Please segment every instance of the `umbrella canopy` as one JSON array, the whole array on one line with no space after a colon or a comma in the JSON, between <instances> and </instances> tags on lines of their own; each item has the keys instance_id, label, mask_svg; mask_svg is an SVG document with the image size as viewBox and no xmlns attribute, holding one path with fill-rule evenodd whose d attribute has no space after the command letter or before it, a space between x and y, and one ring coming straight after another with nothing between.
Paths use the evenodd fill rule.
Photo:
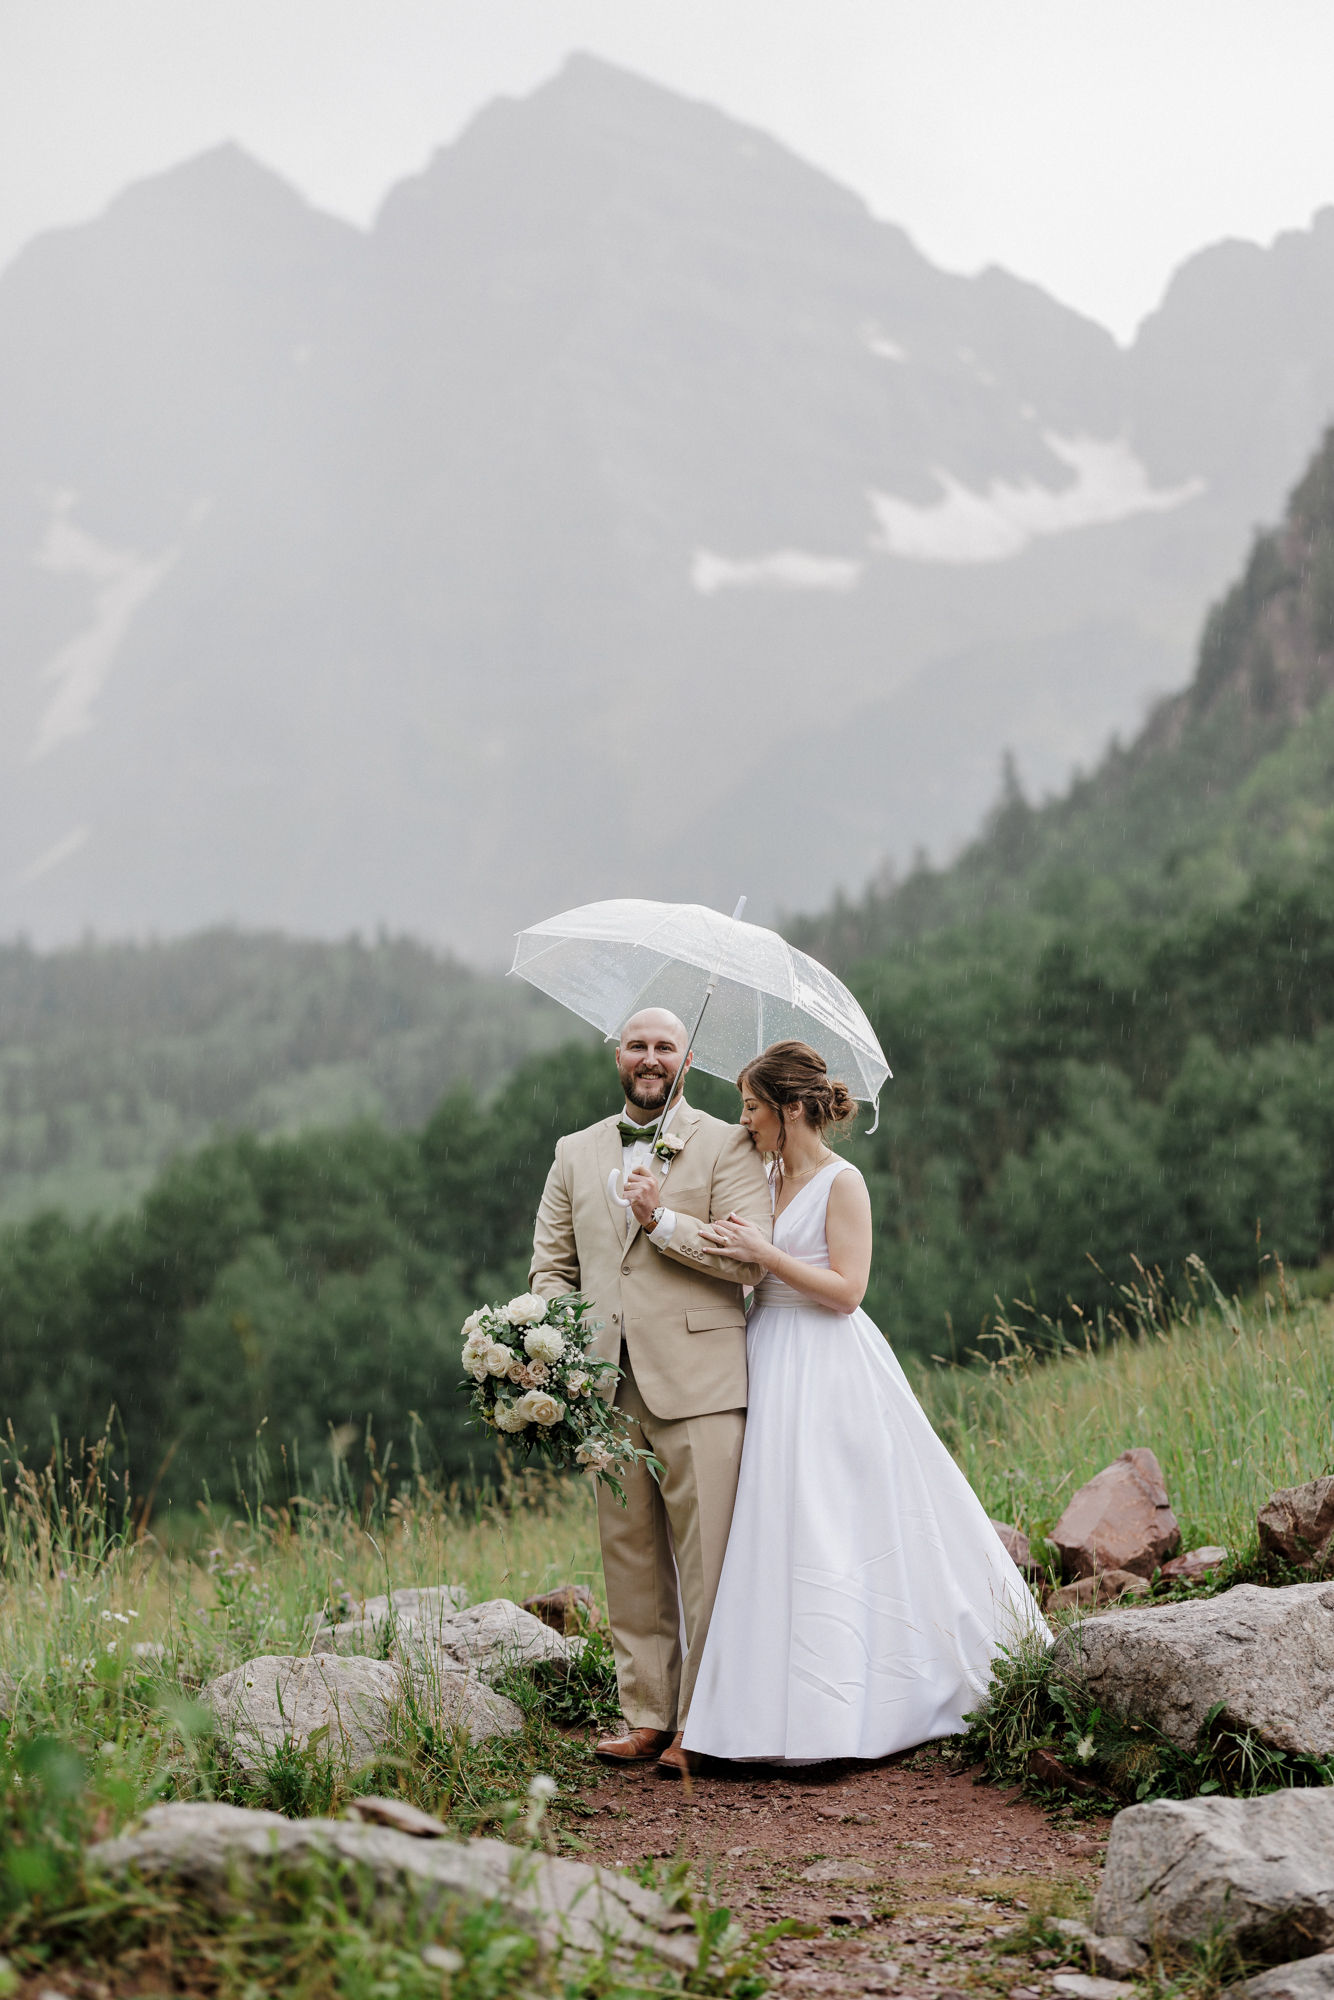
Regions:
<instances>
[{"instance_id":1,"label":"umbrella canopy","mask_svg":"<svg viewBox=\"0 0 1334 2000\"><path fill-rule=\"evenodd\" d=\"M612 1037L633 1013L652 1006L667 1009L696 1030L694 1060L704 1071L731 1080L772 1042L798 1038L813 1046L854 1097L875 1103L890 1070L866 1015L846 987L824 967L773 932L699 905L620 899L580 906L519 932L512 971Z\"/></svg>"}]
</instances>

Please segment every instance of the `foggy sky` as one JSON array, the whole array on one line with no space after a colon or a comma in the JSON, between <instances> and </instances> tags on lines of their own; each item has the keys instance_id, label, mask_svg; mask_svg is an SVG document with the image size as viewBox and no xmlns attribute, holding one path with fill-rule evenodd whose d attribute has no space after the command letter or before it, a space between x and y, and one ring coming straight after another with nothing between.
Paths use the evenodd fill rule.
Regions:
<instances>
[{"instance_id":1,"label":"foggy sky","mask_svg":"<svg viewBox=\"0 0 1334 2000\"><path fill-rule=\"evenodd\" d=\"M1328 84L1334 69L1334 11L1325 0L0 0L0 265L39 229L93 215L126 183L231 137L293 180L316 204L365 223L390 183L418 167L491 96L532 90L574 49L588 49L763 127L861 193L878 214L903 224L936 262L964 271L997 261L1128 336L1184 255L1227 234L1267 241L1334 198L1334 148L1328 143Z\"/></svg>"}]
</instances>

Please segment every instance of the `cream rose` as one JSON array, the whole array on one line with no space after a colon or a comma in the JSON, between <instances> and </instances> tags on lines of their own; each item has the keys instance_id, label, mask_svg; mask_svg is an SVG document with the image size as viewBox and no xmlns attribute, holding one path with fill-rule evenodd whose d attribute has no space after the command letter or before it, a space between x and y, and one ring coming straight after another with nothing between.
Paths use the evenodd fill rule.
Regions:
<instances>
[{"instance_id":1,"label":"cream rose","mask_svg":"<svg viewBox=\"0 0 1334 2000\"><path fill-rule=\"evenodd\" d=\"M553 1426L561 1420L565 1413L565 1404L544 1390L533 1389L524 1394L514 1405L516 1414L522 1412L524 1420L545 1427Z\"/></svg>"},{"instance_id":2,"label":"cream rose","mask_svg":"<svg viewBox=\"0 0 1334 2000\"><path fill-rule=\"evenodd\" d=\"M588 1378L585 1372L578 1370L573 1370L566 1376L566 1387L572 1395L578 1396L584 1391Z\"/></svg>"},{"instance_id":3,"label":"cream rose","mask_svg":"<svg viewBox=\"0 0 1334 2000\"><path fill-rule=\"evenodd\" d=\"M588 1442L578 1447L576 1454L576 1461L595 1470L605 1470L613 1464L613 1456L604 1445L598 1442Z\"/></svg>"},{"instance_id":4,"label":"cream rose","mask_svg":"<svg viewBox=\"0 0 1334 2000\"><path fill-rule=\"evenodd\" d=\"M501 1432L516 1433L527 1427L530 1419L523 1409L523 1405L527 1398L522 1398L513 1405L497 1401L494 1412L494 1419L496 1426Z\"/></svg>"},{"instance_id":5,"label":"cream rose","mask_svg":"<svg viewBox=\"0 0 1334 2000\"><path fill-rule=\"evenodd\" d=\"M505 1316L513 1326L536 1325L546 1317L547 1302L537 1295L530 1293L513 1298L504 1309Z\"/></svg>"},{"instance_id":6,"label":"cream rose","mask_svg":"<svg viewBox=\"0 0 1334 2000\"><path fill-rule=\"evenodd\" d=\"M491 1342L480 1357L487 1373L498 1378L505 1376L514 1357L511 1349L503 1343Z\"/></svg>"},{"instance_id":7,"label":"cream rose","mask_svg":"<svg viewBox=\"0 0 1334 2000\"><path fill-rule=\"evenodd\" d=\"M559 1360L565 1349L565 1341L563 1335L553 1328L540 1326L534 1328L525 1335L523 1343L527 1353L536 1362L553 1364Z\"/></svg>"},{"instance_id":8,"label":"cream rose","mask_svg":"<svg viewBox=\"0 0 1334 2000\"><path fill-rule=\"evenodd\" d=\"M463 1324L461 1332L466 1342L472 1340L480 1330L487 1308L479 1308L469 1315Z\"/></svg>"}]
</instances>

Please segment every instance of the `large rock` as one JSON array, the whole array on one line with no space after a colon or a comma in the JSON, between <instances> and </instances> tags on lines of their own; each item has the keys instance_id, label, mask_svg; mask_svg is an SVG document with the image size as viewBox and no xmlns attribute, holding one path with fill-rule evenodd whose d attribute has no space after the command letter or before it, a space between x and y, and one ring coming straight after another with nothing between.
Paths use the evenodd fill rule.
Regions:
<instances>
[{"instance_id":1,"label":"large rock","mask_svg":"<svg viewBox=\"0 0 1334 2000\"><path fill-rule=\"evenodd\" d=\"M277 1899L286 1881L322 1859L340 1875L340 1891L354 1908L373 1905L381 1915L410 1902L431 1919L490 1904L550 1950L566 1949L596 1959L608 1941L622 1962L644 1952L680 1972L693 1969L697 1957L692 1920L628 1877L564 1859L529 1853L495 1840L426 1839L384 1826L331 1818L291 1821L277 1814L217 1804L169 1804L152 1807L135 1828L88 1851L88 1868L112 1879L128 1876L193 1894L211 1909L226 1914L242 1896L249 1907Z\"/></svg>"},{"instance_id":2,"label":"large rock","mask_svg":"<svg viewBox=\"0 0 1334 2000\"><path fill-rule=\"evenodd\" d=\"M509 1668L553 1663L567 1667L572 1657L570 1641L510 1600L496 1598L458 1612L442 1623L434 1640L445 1654L472 1668L485 1679L493 1680Z\"/></svg>"},{"instance_id":3,"label":"large rock","mask_svg":"<svg viewBox=\"0 0 1334 2000\"><path fill-rule=\"evenodd\" d=\"M1282 1489L1274 1493L1258 1514L1257 1521L1261 1550L1291 1564L1315 1564L1329 1554L1334 1538L1334 1476L1325 1476L1291 1489Z\"/></svg>"},{"instance_id":4,"label":"large rock","mask_svg":"<svg viewBox=\"0 0 1334 2000\"><path fill-rule=\"evenodd\" d=\"M213 1710L239 1773L258 1778L284 1744L303 1752L314 1750L354 1769L389 1751L395 1738L397 1716L410 1700L426 1707L436 1725L464 1731L472 1743L523 1730L523 1716L515 1705L500 1698L474 1674L446 1662L432 1675L405 1674L399 1666L375 1659L316 1656L259 1656L205 1684L200 1696Z\"/></svg>"},{"instance_id":5,"label":"large rock","mask_svg":"<svg viewBox=\"0 0 1334 2000\"><path fill-rule=\"evenodd\" d=\"M1282 1791L1254 1799L1200 1798L1183 1801L1161 1800L1129 1808L1115 1817L1092 1915L1098 1933L1128 1936L1143 1944L1177 1947L1214 1935L1225 1935L1262 1962L1281 1962L1334 1947L1334 1786Z\"/></svg>"},{"instance_id":6,"label":"large rock","mask_svg":"<svg viewBox=\"0 0 1334 2000\"><path fill-rule=\"evenodd\" d=\"M436 1661L466 1667L491 1682L508 1668L553 1662L566 1667L572 1658L571 1642L540 1619L507 1599L489 1600L472 1607L458 1608L449 1602L445 1591L395 1592L393 1598L367 1599L363 1615L317 1631L313 1644L315 1652L387 1657L430 1668Z\"/></svg>"},{"instance_id":7,"label":"large rock","mask_svg":"<svg viewBox=\"0 0 1334 2000\"><path fill-rule=\"evenodd\" d=\"M1072 1582L1048 1594L1043 1604L1047 1613L1092 1608L1147 1594L1151 1588L1145 1578L1125 1570L1101 1570L1092 1575L1078 1577Z\"/></svg>"},{"instance_id":8,"label":"large rock","mask_svg":"<svg viewBox=\"0 0 1334 2000\"><path fill-rule=\"evenodd\" d=\"M1192 1583L1202 1581L1216 1571L1227 1561L1228 1551L1223 1546L1205 1545L1179 1555L1162 1565L1160 1576L1164 1583Z\"/></svg>"},{"instance_id":9,"label":"large rock","mask_svg":"<svg viewBox=\"0 0 1334 2000\"><path fill-rule=\"evenodd\" d=\"M1272 1968L1228 1991L1232 1997L1247 1996L1247 2000L1334 2000L1334 1952L1325 1952L1287 1964Z\"/></svg>"},{"instance_id":10,"label":"large rock","mask_svg":"<svg viewBox=\"0 0 1334 2000\"><path fill-rule=\"evenodd\" d=\"M1031 1579L1042 1575L1042 1565L1034 1561L1028 1536L1013 1525L992 1519L991 1524L1007 1553L1021 1572Z\"/></svg>"},{"instance_id":11,"label":"large rock","mask_svg":"<svg viewBox=\"0 0 1334 2000\"><path fill-rule=\"evenodd\" d=\"M1222 1702L1222 1724L1251 1731L1272 1748L1315 1757L1334 1756L1334 1583L1310 1583L1271 1589L1241 1584L1209 1600L1130 1608L1068 1628L1057 1639L1057 1655L1069 1661L1099 1707L1150 1722L1182 1749L1193 1750L1210 1709Z\"/></svg>"},{"instance_id":12,"label":"large rock","mask_svg":"<svg viewBox=\"0 0 1334 2000\"><path fill-rule=\"evenodd\" d=\"M444 1623L467 1604L467 1594L461 1585L446 1585L422 1588L408 1588L360 1600L346 1593L342 1599L345 1617L334 1625L320 1620L311 1649L316 1652L364 1654L383 1659L392 1651L395 1638L401 1634L435 1635Z\"/></svg>"},{"instance_id":13,"label":"large rock","mask_svg":"<svg viewBox=\"0 0 1334 2000\"><path fill-rule=\"evenodd\" d=\"M600 1613L592 1592L586 1585L568 1584L524 1600L521 1607L558 1632L571 1636L584 1633L600 1624Z\"/></svg>"},{"instance_id":14,"label":"large rock","mask_svg":"<svg viewBox=\"0 0 1334 2000\"><path fill-rule=\"evenodd\" d=\"M1076 1492L1049 1536L1059 1549L1066 1579L1091 1576L1102 1570L1123 1570L1147 1577L1179 1548L1180 1531L1170 1505L1157 1458L1149 1449L1137 1448L1125 1452Z\"/></svg>"}]
</instances>

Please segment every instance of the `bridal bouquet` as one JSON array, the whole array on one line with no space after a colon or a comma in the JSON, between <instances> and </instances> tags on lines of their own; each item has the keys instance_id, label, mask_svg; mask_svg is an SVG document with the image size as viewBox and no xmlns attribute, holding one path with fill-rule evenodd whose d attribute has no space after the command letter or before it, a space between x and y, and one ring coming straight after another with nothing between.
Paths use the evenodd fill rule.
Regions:
<instances>
[{"instance_id":1,"label":"bridal bouquet","mask_svg":"<svg viewBox=\"0 0 1334 2000\"><path fill-rule=\"evenodd\" d=\"M640 1458L655 1469L653 1455L630 1444L624 1416L597 1392L621 1374L616 1365L589 1352L598 1324L586 1318L591 1302L576 1292L547 1301L534 1294L521 1295L505 1304L481 1307L464 1322L462 1359L473 1411L480 1422L528 1454L537 1453L557 1467L589 1467L624 1500L618 1477Z\"/></svg>"}]
</instances>

